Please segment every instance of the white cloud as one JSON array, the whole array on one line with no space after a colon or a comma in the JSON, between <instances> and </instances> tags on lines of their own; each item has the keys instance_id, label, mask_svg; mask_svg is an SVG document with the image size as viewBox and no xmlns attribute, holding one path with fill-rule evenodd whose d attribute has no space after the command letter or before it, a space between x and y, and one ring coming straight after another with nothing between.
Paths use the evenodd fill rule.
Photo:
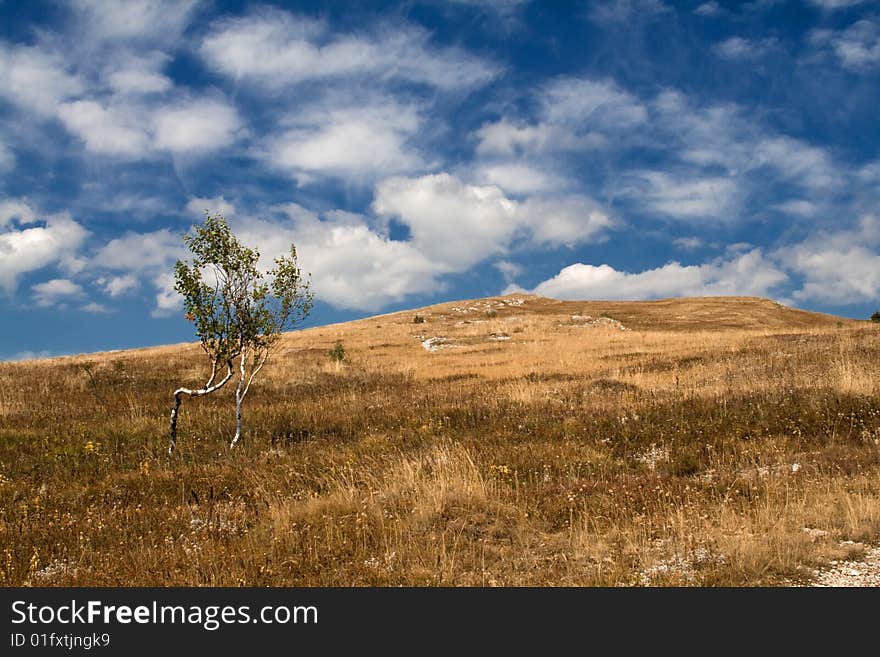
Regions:
<instances>
[{"instance_id":1,"label":"white cloud","mask_svg":"<svg viewBox=\"0 0 880 657\"><path fill-rule=\"evenodd\" d=\"M824 302L833 305L839 305L880 299L880 256L877 251L880 246L880 221L877 217L869 215L861 218L857 226L851 229L822 232L799 244L779 249L774 255L790 269L802 275L804 280L802 287L793 294L795 299Z\"/></svg>"},{"instance_id":2,"label":"white cloud","mask_svg":"<svg viewBox=\"0 0 880 657\"><path fill-rule=\"evenodd\" d=\"M737 218L738 197L739 193L737 183L730 178L715 176L696 176L672 175L657 171L646 171L635 175L633 185L623 190L623 195L634 199L647 210L664 215L672 219L691 220L708 218L720 221L731 221Z\"/></svg>"},{"instance_id":3,"label":"white cloud","mask_svg":"<svg viewBox=\"0 0 880 657\"><path fill-rule=\"evenodd\" d=\"M24 109L45 117L53 116L58 105L64 100L80 93L84 87L83 81L77 76L69 71L68 64L62 57L35 47L8 47L0 42L0 95Z\"/></svg>"},{"instance_id":4,"label":"white cloud","mask_svg":"<svg viewBox=\"0 0 880 657\"><path fill-rule=\"evenodd\" d=\"M837 58L843 67L856 72L865 72L880 66L880 23L870 18L865 18L854 23L845 29L840 30L822 29L813 30L810 34L809 42L821 51L826 48Z\"/></svg>"},{"instance_id":5,"label":"white cloud","mask_svg":"<svg viewBox=\"0 0 880 657\"><path fill-rule=\"evenodd\" d=\"M553 81L541 91L541 100L543 104L542 117L550 124L586 126L603 131L614 131L630 129L645 122L647 118L646 108L635 96L619 88L614 82L577 78L562 78Z\"/></svg>"},{"instance_id":6,"label":"white cloud","mask_svg":"<svg viewBox=\"0 0 880 657\"><path fill-rule=\"evenodd\" d=\"M598 240L603 232L614 225L612 219L590 199L579 196L547 198L536 197L528 199L520 204L517 209L517 218L529 228L532 240L538 244L565 245L571 246L581 243Z\"/></svg>"},{"instance_id":7,"label":"white cloud","mask_svg":"<svg viewBox=\"0 0 880 657\"><path fill-rule=\"evenodd\" d=\"M36 214L32 208L26 203L22 201L6 199L0 202L0 228L5 226L15 219L24 224L35 222Z\"/></svg>"},{"instance_id":8,"label":"white cloud","mask_svg":"<svg viewBox=\"0 0 880 657\"><path fill-rule=\"evenodd\" d=\"M793 199L788 201L770 206L774 209L787 214L803 217L814 217L818 212L818 208L816 204L812 202L800 199Z\"/></svg>"},{"instance_id":9,"label":"white cloud","mask_svg":"<svg viewBox=\"0 0 880 657\"><path fill-rule=\"evenodd\" d=\"M477 151L482 155L493 155L509 156L520 153L534 154L549 150L593 149L607 146L610 135L618 135L645 123L648 117L647 108L638 98L619 88L613 81L582 78L564 77L555 79L535 90L534 95L539 104L536 121L532 123L516 122L506 118L483 125L475 134L479 141Z\"/></svg>"},{"instance_id":10,"label":"white cloud","mask_svg":"<svg viewBox=\"0 0 880 657\"><path fill-rule=\"evenodd\" d=\"M435 278L445 271L444 267L430 260L410 243L392 240L371 230L362 217L345 213L331 213L324 220L298 206L291 204L283 208L285 218L280 221L248 218L235 220L236 230L244 243L258 247L267 266L274 257L287 253L290 243L295 243L303 271L312 273L313 289L318 299L340 308L375 311L394 301L399 301L410 295L436 291L441 287Z\"/></svg>"},{"instance_id":11,"label":"white cloud","mask_svg":"<svg viewBox=\"0 0 880 657\"><path fill-rule=\"evenodd\" d=\"M107 77L108 82L115 92L122 94L157 94L166 92L172 89L173 83L170 78L158 72L133 68L127 68L110 72Z\"/></svg>"},{"instance_id":12,"label":"white cloud","mask_svg":"<svg viewBox=\"0 0 880 657\"><path fill-rule=\"evenodd\" d=\"M496 122L485 124L474 133L479 140L477 152L481 154L494 154L511 156L521 151L541 151L549 147L554 147L565 142L556 127L541 123L536 125L516 124L506 119L502 119Z\"/></svg>"},{"instance_id":13,"label":"white cloud","mask_svg":"<svg viewBox=\"0 0 880 657\"><path fill-rule=\"evenodd\" d=\"M148 233L138 233L130 232L122 237L111 240L97 251L92 260L92 264L99 269L133 272L147 272L169 268L178 258L185 257L185 249L181 236L173 233L166 228Z\"/></svg>"},{"instance_id":14,"label":"white cloud","mask_svg":"<svg viewBox=\"0 0 880 657\"><path fill-rule=\"evenodd\" d=\"M50 265L77 266L76 253L89 233L66 213L62 213L40 216L24 203L7 201L0 205L0 230L0 248L0 287L10 294L14 291L21 275ZM10 225L12 219L18 219L16 224Z\"/></svg>"},{"instance_id":15,"label":"white cloud","mask_svg":"<svg viewBox=\"0 0 880 657\"><path fill-rule=\"evenodd\" d=\"M179 311L183 306L183 298L174 288L174 278L172 274L165 272L155 274L151 281L157 291L155 298L156 306L150 315L157 318L167 317Z\"/></svg>"},{"instance_id":16,"label":"white cloud","mask_svg":"<svg viewBox=\"0 0 880 657\"><path fill-rule=\"evenodd\" d=\"M714 0L710 0L699 5L694 11L695 14L706 17L714 17L722 14L726 11Z\"/></svg>"},{"instance_id":17,"label":"white cloud","mask_svg":"<svg viewBox=\"0 0 880 657\"><path fill-rule=\"evenodd\" d=\"M828 10L840 9L858 5L870 0L809 0L810 3L818 7Z\"/></svg>"},{"instance_id":18,"label":"white cloud","mask_svg":"<svg viewBox=\"0 0 880 657\"><path fill-rule=\"evenodd\" d=\"M649 20L667 13L671 10L661 0L607 0L592 4L589 13L589 18L596 22L604 24L623 23L630 25L635 22Z\"/></svg>"},{"instance_id":19,"label":"white cloud","mask_svg":"<svg viewBox=\"0 0 880 657\"><path fill-rule=\"evenodd\" d=\"M249 80L271 88L280 88L305 81L356 76L371 76L378 79L399 79L427 84L443 89L463 88L486 83L497 73L497 67L454 47L439 48L430 45L428 32L414 26L385 26L372 32L333 34L325 22L276 10L265 10L245 17L219 20L202 42L200 52L207 64L219 72L238 79Z\"/></svg>"},{"instance_id":20,"label":"white cloud","mask_svg":"<svg viewBox=\"0 0 880 657\"><path fill-rule=\"evenodd\" d=\"M127 0L120 2L113 0L67 0L79 21L79 29L94 40L114 40L128 43L146 40L149 44L175 42L187 25L200 0Z\"/></svg>"},{"instance_id":21,"label":"white cloud","mask_svg":"<svg viewBox=\"0 0 880 657\"><path fill-rule=\"evenodd\" d=\"M307 182L313 173L369 180L404 171L408 172L423 168L425 164L408 141L422 124L416 108L389 103L370 105L369 101L358 108L348 107L312 111L299 118L291 129L271 138L267 150L267 157L273 165L291 172L303 182Z\"/></svg>"},{"instance_id":22,"label":"white cloud","mask_svg":"<svg viewBox=\"0 0 880 657\"><path fill-rule=\"evenodd\" d=\"M378 214L397 218L409 227L414 247L435 261L457 269L464 269L492 255L503 252L518 230L517 204L505 196L501 189L495 186L477 186L467 185L455 177L445 173L415 178L393 178L384 181L377 186L373 207Z\"/></svg>"},{"instance_id":23,"label":"white cloud","mask_svg":"<svg viewBox=\"0 0 880 657\"><path fill-rule=\"evenodd\" d=\"M397 218L409 228L413 245L432 260L458 270L465 269L493 255L504 253L515 237L522 236L536 243L573 244L598 239L602 231L612 225L611 219L590 200L579 196L554 198L533 197L523 201L516 201L507 197L499 187L468 185L456 177L445 173L413 178L394 178L383 181L377 188L373 208L378 214Z\"/></svg>"},{"instance_id":24,"label":"white cloud","mask_svg":"<svg viewBox=\"0 0 880 657\"><path fill-rule=\"evenodd\" d=\"M778 45L775 39L768 39L754 40L736 36L733 36L717 44L714 49L717 54L725 59L736 60L752 60L757 59L766 55L775 49Z\"/></svg>"},{"instance_id":25,"label":"white cloud","mask_svg":"<svg viewBox=\"0 0 880 657\"><path fill-rule=\"evenodd\" d=\"M681 237L673 240L673 244L680 249L690 251L695 250L703 246L704 242L701 238L690 236L692 237Z\"/></svg>"},{"instance_id":26,"label":"white cloud","mask_svg":"<svg viewBox=\"0 0 880 657\"><path fill-rule=\"evenodd\" d=\"M506 282L510 283L517 277L523 273L524 269L521 265L508 261L502 260L497 262L493 265L502 275Z\"/></svg>"},{"instance_id":27,"label":"white cloud","mask_svg":"<svg viewBox=\"0 0 880 657\"><path fill-rule=\"evenodd\" d=\"M148 233L127 232L124 236L111 240L95 253L90 262L92 270L108 272L122 272L111 278L100 278L96 281L110 297L120 296L147 282L156 290L155 300L157 304L151 314L155 317L166 317L181 308L182 299L174 289L174 280L171 272L174 261L188 257L182 238L166 228Z\"/></svg>"},{"instance_id":28,"label":"white cloud","mask_svg":"<svg viewBox=\"0 0 880 657\"><path fill-rule=\"evenodd\" d=\"M81 297L84 293L83 288L79 285L67 279L54 279L31 286L34 301L37 306L46 307L60 305L73 298Z\"/></svg>"},{"instance_id":29,"label":"white cloud","mask_svg":"<svg viewBox=\"0 0 880 657\"><path fill-rule=\"evenodd\" d=\"M114 155L139 157L149 148L149 138L140 125L137 116L127 116L125 112L110 108L106 108L94 101L81 100L60 105L57 114L68 130L84 141L87 149L93 152Z\"/></svg>"},{"instance_id":30,"label":"white cloud","mask_svg":"<svg viewBox=\"0 0 880 657\"><path fill-rule=\"evenodd\" d=\"M527 164L512 162L503 162L485 165L477 169L476 176L478 183L496 185L508 192L514 194L527 194L551 191L560 187L561 181L554 175L545 172Z\"/></svg>"},{"instance_id":31,"label":"white cloud","mask_svg":"<svg viewBox=\"0 0 880 657\"><path fill-rule=\"evenodd\" d=\"M95 302L89 302L79 308L84 312L87 312L97 314L106 314L112 312L109 308L102 304Z\"/></svg>"},{"instance_id":32,"label":"white cloud","mask_svg":"<svg viewBox=\"0 0 880 657\"><path fill-rule=\"evenodd\" d=\"M235 215L236 209L234 204L226 200L223 196L210 198L204 197L194 197L187 203L186 207L187 211L200 217L204 216L205 211L214 214L218 213L228 219Z\"/></svg>"},{"instance_id":33,"label":"white cloud","mask_svg":"<svg viewBox=\"0 0 880 657\"><path fill-rule=\"evenodd\" d=\"M623 272L606 265L595 266L579 263L564 268L556 276L537 285L531 292L555 298L576 300L599 299L616 299L633 300L683 296L726 296L733 295L766 296L787 280L787 275L766 259L760 249L699 265L684 266L675 261L658 268L636 273Z\"/></svg>"},{"instance_id":34,"label":"white cloud","mask_svg":"<svg viewBox=\"0 0 880 657\"><path fill-rule=\"evenodd\" d=\"M131 274L113 277L108 280L102 279L98 281L102 286L104 290L109 296L114 297L123 295L139 287L140 283L138 279L132 275Z\"/></svg>"},{"instance_id":35,"label":"white cloud","mask_svg":"<svg viewBox=\"0 0 880 657\"><path fill-rule=\"evenodd\" d=\"M234 107L221 100L209 99L194 99L175 106L162 107L153 116L156 146L177 153L203 152L220 149L234 142L241 123L237 112Z\"/></svg>"},{"instance_id":36,"label":"white cloud","mask_svg":"<svg viewBox=\"0 0 880 657\"><path fill-rule=\"evenodd\" d=\"M818 147L811 146L801 141L787 137L769 137L761 140L754 144L754 162L755 166L769 165L775 168L778 175L785 179L795 181L811 191L825 191L839 183L839 177L835 166L826 150Z\"/></svg>"}]
</instances>

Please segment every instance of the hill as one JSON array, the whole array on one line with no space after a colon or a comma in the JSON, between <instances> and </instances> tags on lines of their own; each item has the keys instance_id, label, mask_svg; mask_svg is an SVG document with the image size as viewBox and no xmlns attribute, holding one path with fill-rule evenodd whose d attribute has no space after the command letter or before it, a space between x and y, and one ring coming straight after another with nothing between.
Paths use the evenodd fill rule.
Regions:
<instances>
[{"instance_id":1,"label":"hill","mask_svg":"<svg viewBox=\"0 0 880 657\"><path fill-rule=\"evenodd\" d=\"M182 406L179 448L171 460L165 454L172 389L205 382L209 366L196 343L0 365L0 585L67 585L749 585L811 580L811 565L859 557L880 535L880 330L868 323L790 309L763 298L706 298L632 302L573 302L518 294L448 303L289 333L245 403L245 443L231 452L225 446L235 426L230 388ZM327 353L339 341L347 357L340 363Z\"/></svg>"}]
</instances>

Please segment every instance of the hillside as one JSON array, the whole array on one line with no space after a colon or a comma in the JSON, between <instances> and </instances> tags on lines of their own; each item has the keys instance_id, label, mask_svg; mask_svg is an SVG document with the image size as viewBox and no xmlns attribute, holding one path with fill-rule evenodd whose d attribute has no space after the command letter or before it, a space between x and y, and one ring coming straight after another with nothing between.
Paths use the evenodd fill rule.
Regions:
<instances>
[{"instance_id":1,"label":"hillside","mask_svg":"<svg viewBox=\"0 0 880 657\"><path fill-rule=\"evenodd\" d=\"M466 320L486 313L500 317L533 316L556 319L565 323L572 315L615 318L630 329L644 331L705 331L730 329L753 330L782 329L799 330L837 326L838 322L855 325L863 322L830 315L794 309L769 299L756 297L703 297L677 298L648 301L564 301L528 294L512 294L507 296L449 302L381 316L392 320L409 319L416 314L443 322ZM360 321L371 322L374 317Z\"/></svg>"},{"instance_id":2,"label":"hillside","mask_svg":"<svg viewBox=\"0 0 880 657\"><path fill-rule=\"evenodd\" d=\"M0 585L656 585L751 585L809 581L814 565L858 557L880 539L880 331L868 323L790 309L761 298L705 298L634 302L567 302L518 294L454 302L289 333L245 402L245 442L232 452L225 447L235 426L230 386L208 398L183 402L178 450L169 460L166 449L171 390L180 385L200 385L207 377L208 364L196 343L0 365ZM327 353L339 341L347 357L336 363Z\"/></svg>"}]
</instances>

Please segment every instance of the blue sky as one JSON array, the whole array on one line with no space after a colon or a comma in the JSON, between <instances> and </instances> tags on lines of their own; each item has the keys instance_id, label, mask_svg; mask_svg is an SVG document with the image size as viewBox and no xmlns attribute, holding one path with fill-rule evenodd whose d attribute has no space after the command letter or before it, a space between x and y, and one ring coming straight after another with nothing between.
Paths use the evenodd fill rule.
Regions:
<instances>
[{"instance_id":1,"label":"blue sky","mask_svg":"<svg viewBox=\"0 0 880 657\"><path fill-rule=\"evenodd\" d=\"M208 210L223 212L238 234L270 260L294 242L319 300L308 326L448 300L523 290L565 299L645 299L687 295L761 295L798 307L864 318L880 306L880 7L876 0L531 2L527 0L261 3L178 0L0 2L0 359L82 352L191 340L169 273L182 251L181 235Z\"/></svg>"}]
</instances>

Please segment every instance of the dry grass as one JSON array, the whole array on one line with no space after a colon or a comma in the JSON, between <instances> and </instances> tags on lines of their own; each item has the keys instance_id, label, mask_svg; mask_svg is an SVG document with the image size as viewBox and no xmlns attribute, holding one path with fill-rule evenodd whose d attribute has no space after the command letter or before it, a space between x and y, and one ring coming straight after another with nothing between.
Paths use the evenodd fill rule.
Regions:
<instances>
[{"instance_id":1,"label":"dry grass","mask_svg":"<svg viewBox=\"0 0 880 657\"><path fill-rule=\"evenodd\" d=\"M164 455L171 390L179 383L199 383L207 374L198 347L189 345L0 365L0 585L771 585L805 578L810 566L858 554L863 543L876 542L880 525L880 406L877 395L880 332L866 323L795 311L758 299L704 299L635 303L567 303L520 295L498 299L459 302L290 334L246 405L246 443L232 453L224 446L235 426L229 391L183 404L179 453L170 461ZM632 330L587 326L571 317L606 314ZM327 353L341 339L350 359L340 366ZM430 337L448 338L434 353L420 343Z\"/></svg>"}]
</instances>

